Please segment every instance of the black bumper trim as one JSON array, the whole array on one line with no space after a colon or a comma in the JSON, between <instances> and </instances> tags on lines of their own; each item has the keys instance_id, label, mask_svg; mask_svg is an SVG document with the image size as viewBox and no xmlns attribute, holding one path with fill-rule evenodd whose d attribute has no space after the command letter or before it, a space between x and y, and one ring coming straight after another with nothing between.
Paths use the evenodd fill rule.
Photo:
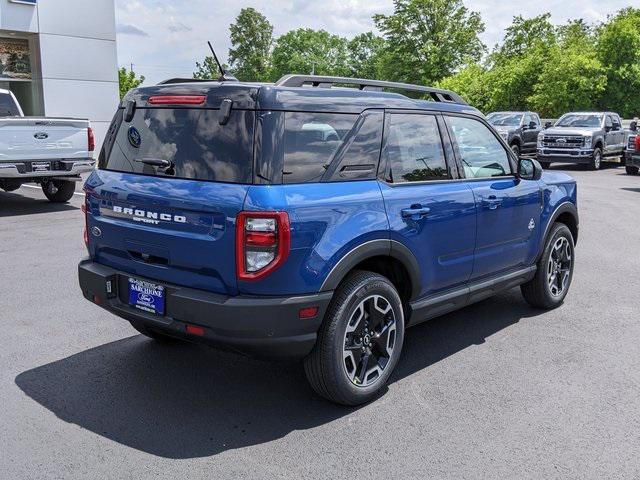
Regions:
<instances>
[{"instance_id":1,"label":"black bumper trim","mask_svg":"<svg viewBox=\"0 0 640 480\"><path fill-rule=\"evenodd\" d=\"M154 282L154 280L122 272L87 259L80 262L78 268L80 286L85 298L128 321L141 323L148 328L196 342L205 343L258 357L299 359L309 354L317 338L317 332L333 295L332 291L309 295L286 297L256 297L240 296L234 297L157 282L166 287L166 316L158 316L144 312L128 305L126 287L128 278L133 277ZM299 319L299 310L306 307L319 307L317 315L311 319ZM206 331L204 337L186 334L186 324L202 326ZM110 281L110 293L107 286Z\"/></svg>"}]
</instances>

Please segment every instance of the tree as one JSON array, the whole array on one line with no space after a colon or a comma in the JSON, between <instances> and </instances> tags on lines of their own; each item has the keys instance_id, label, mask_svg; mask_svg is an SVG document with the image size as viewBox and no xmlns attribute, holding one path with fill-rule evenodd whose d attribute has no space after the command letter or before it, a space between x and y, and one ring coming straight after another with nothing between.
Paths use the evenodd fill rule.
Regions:
<instances>
[{"instance_id":1,"label":"tree","mask_svg":"<svg viewBox=\"0 0 640 480\"><path fill-rule=\"evenodd\" d=\"M216 79L220 78L221 74L220 70L217 64L212 56L206 56L202 63L196 61L196 70L193 74L193 78L206 80L209 79ZM229 70L228 64L222 64L222 67L225 72L234 73Z\"/></svg>"},{"instance_id":2,"label":"tree","mask_svg":"<svg viewBox=\"0 0 640 480\"><path fill-rule=\"evenodd\" d=\"M343 76L349 74L348 60L349 56L348 47L348 42L345 38L331 34L324 30L315 30L307 28L290 31L276 39L272 54L271 80L276 80L286 74L299 74L334 75Z\"/></svg>"},{"instance_id":3,"label":"tree","mask_svg":"<svg viewBox=\"0 0 640 480\"><path fill-rule=\"evenodd\" d=\"M267 81L269 73L270 52L273 41L273 27L266 17L253 8L243 8L237 17L235 23L230 25L230 37L232 46L229 51L229 61L235 75L242 81Z\"/></svg>"},{"instance_id":4,"label":"tree","mask_svg":"<svg viewBox=\"0 0 640 480\"><path fill-rule=\"evenodd\" d=\"M453 75L444 79L437 84L438 87L456 92L460 95L471 105L485 112L495 110L495 103L494 99L495 95L493 85L494 85L492 72L482 65L474 63L465 67Z\"/></svg>"},{"instance_id":5,"label":"tree","mask_svg":"<svg viewBox=\"0 0 640 480\"><path fill-rule=\"evenodd\" d=\"M122 99L126 94L130 90L136 88L142 84L145 80L145 76L137 76L134 71L128 71L125 67L121 67L118 72L119 80L119 84L120 98Z\"/></svg>"},{"instance_id":6,"label":"tree","mask_svg":"<svg viewBox=\"0 0 640 480\"><path fill-rule=\"evenodd\" d=\"M505 35L502 45L495 47L490 58L490 63L498 65L527 54L533 50L551 46L555 43L556 35L555 27L550 23L551 13L544 14L530 18L525 18L519 15L513 18L512 24L506 28Z\"/></svg>"},{"instance_id":7,"label":"tree","mask_svg":"<svg viewBox=\"0 0 640 480\"><path fill-rule=\"evenodd\" d=\"M600 102L602 108L615 110L625 117L632 117L640 115L640 9L630 7L620 11L601 26L597 34L597 57L606 69L608 87L601 97Z\"/></svg>"},{"instance_id":8,"label":"tree","mask_svg":"<svg viewBox=\"0 0 640 480\"><path fill-rule=\"evenodd\" d=\"M478 35L485 30L479 13L470 11L463 5L462 0L394 0L394 12L390 15L374 15L374 22L385 38L386 42L381 55L380 72L385 79L420 84L431 84L451 75L460 67L471 62L480 60L485 48Z\"/></svg>"},{"instance_id":9,"label":"tree","mask_svg":"<svg viewBox=\"0 0 640 480\"><path fill-rule=\"evenodd\" d=\"M367 32L362 34L357 35L347 43L348 57L349 76L360 78L377 79L378 75L380 55L385 44L385 40L381 37L377 36L371 32Z\"/></svg>"}]
</instances>

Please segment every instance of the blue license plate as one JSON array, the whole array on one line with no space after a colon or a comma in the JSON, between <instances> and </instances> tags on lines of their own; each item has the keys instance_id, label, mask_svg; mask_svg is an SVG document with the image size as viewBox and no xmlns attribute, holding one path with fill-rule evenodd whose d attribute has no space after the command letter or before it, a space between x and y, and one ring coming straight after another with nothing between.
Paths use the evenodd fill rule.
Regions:
<instances>
[{"instance_id":1,"label":"blue license plate","mask_svg":"<svg viewBox=\"0 0 640 480\"><path fill-rule=\"evenodd\" d=\"M164 286L133 278L129 278L129 304L140 310L150 313L159 315L163 315L165 311L165 290Z\"/></svg>"}]
</instances>

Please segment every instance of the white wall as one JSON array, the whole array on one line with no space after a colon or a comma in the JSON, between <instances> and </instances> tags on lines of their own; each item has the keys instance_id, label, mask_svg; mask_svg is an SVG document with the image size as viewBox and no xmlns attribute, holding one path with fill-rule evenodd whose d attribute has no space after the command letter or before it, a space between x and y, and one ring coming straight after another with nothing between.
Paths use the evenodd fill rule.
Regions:
<instances>
[{"instance_id":1,"label":"white wall","mask_svg":"<svg viewBox=\"0 0 640 480\"><path fill-rule=\"evenodd\" d=\"M5 30L12 30L22 32L29 32L36 33L38 30L38 10L34 6L14 3L4 0L0 0L0 25L0 29Z\"/></svg>"}]
</instances>

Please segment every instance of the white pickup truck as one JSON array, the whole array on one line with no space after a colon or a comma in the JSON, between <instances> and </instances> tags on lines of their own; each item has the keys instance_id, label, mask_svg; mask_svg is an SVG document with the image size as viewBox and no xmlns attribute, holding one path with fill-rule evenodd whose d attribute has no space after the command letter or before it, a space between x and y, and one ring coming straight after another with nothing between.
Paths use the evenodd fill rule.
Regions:
<instances>
[{"instance_id":1,"label":"white pickup truck","mask_svg":"<svg viewBox=\"0 0 640 480\"><path fill-rule=\"evenodd\" d=\"M24 183L36 183L40 185L46 197L52 202L66 202L72 198L76 183L80 178L80 174L92 171L95 165L93 154L95 147L95 140L88 119L26 117L12 92L0 88L0 188L8 192L16 190Z\"/></svg>"}]
</instances>

